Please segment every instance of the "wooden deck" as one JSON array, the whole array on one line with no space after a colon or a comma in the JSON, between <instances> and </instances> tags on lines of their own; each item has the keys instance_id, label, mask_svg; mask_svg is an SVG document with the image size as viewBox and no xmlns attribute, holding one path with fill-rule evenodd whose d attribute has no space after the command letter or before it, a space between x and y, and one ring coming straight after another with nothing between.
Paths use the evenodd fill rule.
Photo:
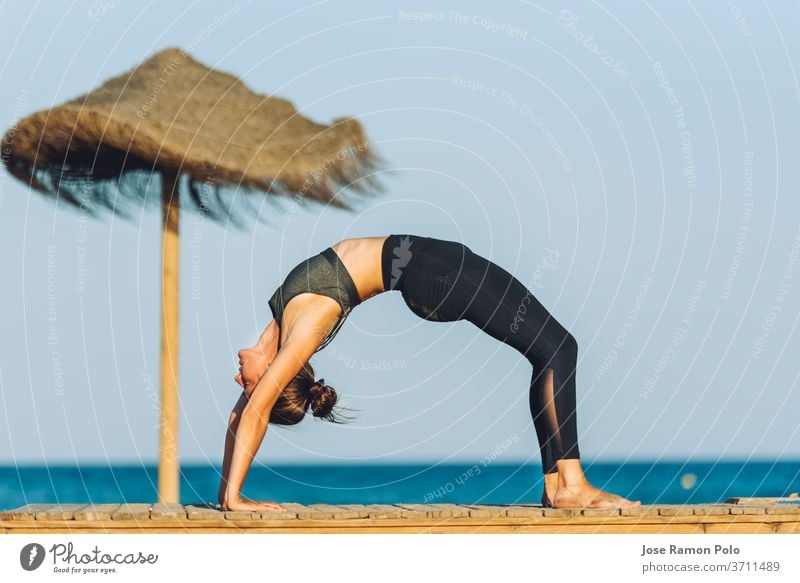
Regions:
<instances>
[{"instance_id":1,"label":"wooden deck","mask_svg":"<svg viewBox=\"0 0 800 583\"><path fill-rule=\"evenodd\" d=\"M217 506L208 504L170 505L149 503L94 505L68 504L35 504L0 512L0 532L5 533L279 533L643 533L800 533L800 499L793 494L790 498L730 498L725 503L688 505L644 505L635 508L615 509L553 509L532 505L385 504L373 505L346 505L282 503L286 512L244 512L222 511Z\"/></svg>"}]
</instances>

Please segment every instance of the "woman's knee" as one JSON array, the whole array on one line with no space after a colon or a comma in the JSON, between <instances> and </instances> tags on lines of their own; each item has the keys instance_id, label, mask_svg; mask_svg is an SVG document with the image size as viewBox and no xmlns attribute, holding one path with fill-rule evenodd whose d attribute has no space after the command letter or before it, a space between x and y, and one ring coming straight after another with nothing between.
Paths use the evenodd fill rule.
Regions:
<instances>
[{"instance_id":1,"label":"woman's knee","mask_svg":"<svg viewBox=\"0 0 800 583\"><path fill-rule=\"evenodd\" d=\"M553 366L554 363L559 362L575 363L577 361L578 349L578 344L576 338L566 330L561 333L548 338L548 341L544 347L529 354L530 359L535 368L540 369Z\"/></svg>"},{"instance_id":2,"label":"woman's knee","mask_svg":"<svg viewBox=\"0 0 800 583\"><path fill-rule=\"evenodd\" d=\"M577 340L570 332L566 332L562 343L559 349L561 351L563 351L572 357L577 358L578 349L578 345Z\"/></svg>"}]
</instances>

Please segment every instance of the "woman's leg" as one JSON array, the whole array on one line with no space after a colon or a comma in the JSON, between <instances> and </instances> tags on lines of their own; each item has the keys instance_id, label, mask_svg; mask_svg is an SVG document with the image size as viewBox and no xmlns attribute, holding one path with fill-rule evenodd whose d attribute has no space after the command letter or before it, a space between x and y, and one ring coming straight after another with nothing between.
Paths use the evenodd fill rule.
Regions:
<instances>
[{"instance_id":1,"label":"woman's leg","mask_svg":"<svg viewBox=\"0 0 800 583\"><path fill-rule=\"evenodd\" d=\"M398 288L410 309L425 320L444 322L465 319L493 337L513 347L526 357L533 366L533 375L529 390L529 404L540 447L546 492L555 505L561 507L586 507L639 505L589 486L580 465L575 408L575 369L577 357L577 343L574 337L556 321L526 287L503 268L476 254L462 244L434 239L418 238L413 240Z\"/></svg>"},{"instance_id":2,"label":"woman's leg","mask_svg":"<svg viewBox=\"0 0 800 583\"><path fill-rule=\"evenodd\" d=\"M635 506L640 504L595 488L588 483L580 465L576 412L576 369L578 349L576 338L561 325L521 282L501 267L467 249L455 284L448 301L461 306L462 318L471 322L493 337L513 347L526 357L534 368L529 389L529 406L540 447L547 498L557 507L588 507Z\"/></svg>"},{"instance_id":3,"label":"woman's leg","mask_svg":"<svg viewBox=\"0 0 800 583\"><path fill-rule=\"evenodd\" d=\"M576 411L576 368L578 349L577 340L545 308L521 282L505 270L487 259L470 252L466 257L457 284L461 301L466 305L463 317L493 337L513 347L528 359L533 368L529 391L529 406L540 447L543 475L558 472L557 460L579 458Z\"/></svg>"}]
</instances>

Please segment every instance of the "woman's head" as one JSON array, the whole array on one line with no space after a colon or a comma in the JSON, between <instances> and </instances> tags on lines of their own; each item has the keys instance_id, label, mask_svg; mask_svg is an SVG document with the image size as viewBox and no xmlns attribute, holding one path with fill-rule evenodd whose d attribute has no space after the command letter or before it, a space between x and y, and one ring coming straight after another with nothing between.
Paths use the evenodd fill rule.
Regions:
<instances>
[{"instance_id":1,"label":"woman's head","mask_svg":"<svg viewBox=\"0 0 800 583\"><path fill-rule=\"evenodd\" d=\"M270 416L270 423L281 425L294 425L302 421L309 409L313 416L340 424L340 417L333 411L339 396L332 387L324 383L324 379L315 380L315 375L312 366L308 362L297 375L284 389L274 404Z\"/></svg>"}]
</instances>

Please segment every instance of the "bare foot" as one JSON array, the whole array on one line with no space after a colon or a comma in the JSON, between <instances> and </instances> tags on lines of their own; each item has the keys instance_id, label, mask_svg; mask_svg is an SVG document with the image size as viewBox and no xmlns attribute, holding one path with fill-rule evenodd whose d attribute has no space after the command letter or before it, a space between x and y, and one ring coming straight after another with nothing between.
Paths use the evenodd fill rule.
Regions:
<instances>
[{"instance_id":1,"label":"bare foot","mask_svg":"<svg viewBox=\"0 0 800 583\"><path fill-rule=\"evenodd\" d=\"M575 486L570 486L560 485L554 496L551 498L554 508L610 508L631 507L640 506L640 501L630 501L620 496L598 489L586 483Z\"/></svg>"},{"instance_id":2,"label":"bare foot","mask_svg":"<svg viewBox=\"0 0 800 583\"><path fill-rule=\"evenodd\" d=\"M553 499L558 489L558 472L549 473L544 475L544 486L541 499L542 506L546 508L553 507Z\"/></svg>"}]
</instances>

